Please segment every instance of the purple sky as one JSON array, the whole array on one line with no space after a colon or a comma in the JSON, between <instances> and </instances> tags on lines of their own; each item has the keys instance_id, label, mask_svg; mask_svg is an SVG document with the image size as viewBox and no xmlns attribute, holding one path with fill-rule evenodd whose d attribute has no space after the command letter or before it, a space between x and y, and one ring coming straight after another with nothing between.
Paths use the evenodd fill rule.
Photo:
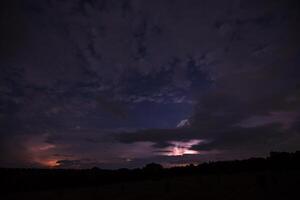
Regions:
<instances>
[{"instance_id":1,"label":"purple sky","mask_svg":"<svg viewBox=\"0 0 300 200\"><path fill-rule=\"evenodd\" d=\"M172 166L214 160L235 159L266 155L271 151L294 151L300 149L300 65L300 3L296 0L150 0L48 0L43 1L27 0L0 2L0 167L40 167L87 168L97 166L103 168L140 167L150 162L157 162L167 166Z\"/></svg>"}]
</instances>

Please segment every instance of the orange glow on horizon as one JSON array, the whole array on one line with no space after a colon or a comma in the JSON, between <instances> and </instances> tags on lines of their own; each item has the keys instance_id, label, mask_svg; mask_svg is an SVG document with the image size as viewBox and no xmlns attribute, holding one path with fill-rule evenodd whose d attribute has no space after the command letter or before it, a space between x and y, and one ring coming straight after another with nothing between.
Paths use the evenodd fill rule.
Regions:
<instances>
[{"instance_id":1,"label":"orange glow on horizon","mask_svg":"<svg viewBox=\"0 0 300 200\"><path fill-rule=\"evenodd\" d=\"M51 159L49 160L39 161L39 163L41 163L43 165L47 167L52 168L60 166L60 164L56 161L59 161L55 159Z\"/></svg>"},{"instance_id":2,"label":"orange glow on horizon","mask_svg":"<svg viewBox=\"0 0 300 200\"><path fill-rule=\"evenodd\" d=\"M27 148L28 155L31 157L30 162L36 165L48 168L52 168L60 166L61 165L57 162L61 159L64 159L60 156L53 156L57 147L55 144L53 144L45 142L45 137L47 137L47 133L38 137L32 137L28 138L24 141Z\"/></svg>"}]
</instances>

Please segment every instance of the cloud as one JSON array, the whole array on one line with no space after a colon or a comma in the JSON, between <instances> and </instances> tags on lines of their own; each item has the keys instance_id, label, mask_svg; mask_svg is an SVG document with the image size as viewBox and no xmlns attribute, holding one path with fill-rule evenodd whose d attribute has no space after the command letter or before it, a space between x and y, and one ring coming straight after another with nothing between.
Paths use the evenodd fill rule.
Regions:
<instances>
[{"instance_id":1,"label":"cloud","mask_svg":"<svg viewBox=\"0 0 300 200\"><path fill-rule=\"evenodd\" d=\"M287 129L291 127L291 125L298 119L296 119L299 114L298 112L272 112L268 115L264 116L254 116L245 120L238 124L238 126L245 127L245 128L252 127L261 126L265 124L269 124L276 123L276 122L281 123L283 128Z\"/></svg>"},{"instance_id":2,"label":"cloud","mask_svg":"<svg viewBox=\"0 0 300 200\"><path fill-rule=\"evenodd\" d=\"M122 132L118 134L115 136L118 141L126 143L130 143L138 141L145 141L157 143L163 143L168 141L177 140L184 140L188 139L193 138L194 135L197 135L194 130L181 128L183 129L149 129L139 130L132 132Z\"/></svg>"},{"instance_id":3,"label":"cloud","mask_svg":"<svg viewBox=\"0 0 300 200\"><path fill-rule=\"evenodd\" d=\"M110 113L118 118L124 119L128 117L128 112L125 104L123 104L120 102L119 102L108 100L106 96L98 96L97 99L98 105L104 110Z\"/></svg>"},{"instance_id":4,"label":"cloud","mask_svg":"<svg viewBox=\"0 0 300 200\"><path fill-rule=\"evenodd\" d=\"M169 141L169 146L165 148L161 149L160 148L157 152L161 155L172 156L177 156L190 155L199 154L199 152L191 149L193 146L197 145L202 142L205 142L202 140L190 140L185 142L179 141Z\"/></svg>"},{"instance_id":5,"label":"cloud","mask_svg":"<svg viewBox=\"0 0 300 200\"><path fill-rule=\"evenodd\" d=\"M95 160L87 159L77 160L67 159L65 160L60 160L56 161L57 167L61 168L70 169L85 169L100 166L103 164L98 162Z\"/></svg>"},{"instance_id":6,"label":"cloud","mask_svg":"<svg viewBox=\"0 0 300 200\"><path fill-rule=\"evenodd\" d=\"M46 133L50 134L41 143L53 144L58 152L50 152L54 154L75 154L72 162L61 161L64 165L82 162L101 162L109 160L115 164L125 162L118 155L122 152L137 156L135 164L149 161L154 150L170 147L170 141L206 140L211 143L197 145L194 150L213 150L232 151L242 155L238 150L263 152L273 149L291 149L296 147L300 106L299 57L299 6L297 1L279 1L275 2L263 1L207 1L142 1L138 0L126 1L55 1L26 2L16 1L8 3L1 3L1 14L0 53L1 57L0 82L0 111L2 147L2 163L11 157L20 163L34 159L21 138L42 137ZM189 128L175 129L176 123L189 116ZM137 149L143 149L147 157L143 160ZM154 157L150 159L163 161L164 157ZM93 158L86 158L85 151ZM263 147L265 140L267 145Z\"/></svg>"},{"instance_id":7,"label":"cloud","mask_svg":"<svg viewBox=\"0 0 300 200\"><path fill-rule=\"evenodd\" d=\"M8 138L2 138L1 142L1 146L2 150L1 153L0 166L3 167L29 167L27 168L34 167L52 167L56 166L56 161L63 157L60 155L54 155L54 153L58 147L54 144L50 144L44 141L46 135L38 135L22 134L11 136Z\"/></svg>"}]
</instances>

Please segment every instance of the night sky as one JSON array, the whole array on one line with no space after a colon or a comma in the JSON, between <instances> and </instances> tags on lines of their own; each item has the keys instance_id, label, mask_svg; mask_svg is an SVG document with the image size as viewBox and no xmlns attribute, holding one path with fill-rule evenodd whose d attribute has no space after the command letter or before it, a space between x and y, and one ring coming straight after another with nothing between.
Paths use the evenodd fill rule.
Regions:
<instances>
[{"instance_id":1,"label":"night sky","mask_svg":"<svg viewBox=\"0 0 300 200\"><path fill-rule=\"evenodd\" d=\"M96 166L102 168L140 167L151 162L160 163L167 167L214 160L239 159L266 155L271 151L300 151L300 4L298 0L90 0L12 0L0 2L0 167L39 167L90 168Z\"/></svg>"}]
</instances>

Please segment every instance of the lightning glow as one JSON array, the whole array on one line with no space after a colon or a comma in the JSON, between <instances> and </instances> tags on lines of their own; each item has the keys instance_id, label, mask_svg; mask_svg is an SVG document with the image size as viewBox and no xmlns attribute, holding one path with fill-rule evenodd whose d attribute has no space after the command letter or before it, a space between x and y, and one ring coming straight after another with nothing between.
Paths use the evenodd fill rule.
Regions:
<instances>
[{"instance_id":1,"label":"lightning glow","mask_svg":"<svg viewBox=\"0 0 300 200\"><path fill-rule=\"evenodd\" d=\"M180 156L188 154L199 154L199 151L195 150L191 150L192 146L200 144L203 140L193 139L195 140L190 140L185 142L181 141L171 141L168 143L172 144L168 147L164 148L162 153L161 154L161 155L172 156Z\"/></svg>"}]
</instances>

